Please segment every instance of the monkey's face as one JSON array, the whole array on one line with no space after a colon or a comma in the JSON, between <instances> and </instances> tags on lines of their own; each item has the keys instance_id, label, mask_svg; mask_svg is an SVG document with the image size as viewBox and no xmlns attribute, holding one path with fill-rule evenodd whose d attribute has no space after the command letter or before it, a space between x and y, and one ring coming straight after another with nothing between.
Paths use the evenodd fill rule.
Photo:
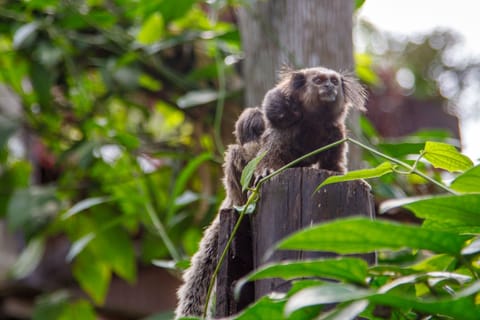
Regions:
<instances>
[{"instance_id":1,"label":"monkey's face","mask_svg":"<svg viewBox=\"0 0 480 320\"><path fill-rule=\"evenodd\" d=\"M293 91L298 91L300 100L304 102L304 106L311 111L320 111L316 108L328 108L328 110L334 114L340 114L344 109L344 102L342 86L342 79L340 74L332 70L324 68L312 68L301 70L292 74L292 83Z\"/></svg>"}]
</instances>

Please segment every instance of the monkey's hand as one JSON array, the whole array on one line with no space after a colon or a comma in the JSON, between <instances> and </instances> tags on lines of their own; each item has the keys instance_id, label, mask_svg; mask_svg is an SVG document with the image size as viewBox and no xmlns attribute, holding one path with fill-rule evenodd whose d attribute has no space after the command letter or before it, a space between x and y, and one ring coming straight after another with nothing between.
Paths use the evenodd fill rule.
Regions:
<instances>
[{"instance_id":1,"label":"monkey's hand","mask_svg":"<svg viewBox=\"0 0 480 320\"><path fill-rule=\"evenodd\" d=\"M262 107L267 118L273 127L283 129L287 128L291 126L297 122L302 118L302 113L299 104L293 101L292 97L288 96L284 93L278 88L274 88L267 92L262 104Z\"/></svg>"}]
</instances>

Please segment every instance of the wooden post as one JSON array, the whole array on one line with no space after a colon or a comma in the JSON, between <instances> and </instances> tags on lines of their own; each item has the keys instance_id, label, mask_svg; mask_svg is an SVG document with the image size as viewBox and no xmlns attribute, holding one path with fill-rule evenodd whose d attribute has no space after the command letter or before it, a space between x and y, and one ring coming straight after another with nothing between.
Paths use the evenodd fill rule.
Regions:
<instances>
[{"instance_id":1,"label":"wooden post","mask_svg":"<svg viewBox=\"0 0 480 320\"><path fill-rule=\"evenodd\" d=\"M274 291L286 292L289 288L291 283L278 279L271 279L256 281L253 287L246 288L242 292L243 298L241 307L228 294L228 290L233 290L234 283L244 274L268 262L287 260L298 260L333 256L334 254L326 252L312 252L279 250L266 257L267 252L279 241L294 232L313 224L330 221L339 218L357 215L361 215L373 218L374 214L374 204L369 185L361 181L352 181L325 186L318 192L314 194L316 187L328 177L336 173L310 168L295 168L287 170L264 184L261 190L256 212L250 219L251 231L247 222L242 232L251 232L250 244L247 235L237 235L237 240L230 251L229 256L222 267L217 283L217 316L228 316L240 311L246 304ZM226 238L230 234L237 217L235 213L226 213L223 217L220 239ZM371 265L375 262L375 254L360 255ZM236 261L240 258L249 262L240 267ZM219 240L219 248L223 250L226 240ZM226 299L230 305L226 309ZM220 305L223 309L219 310Z\"/></svg>"},{"instance_id":2,"label":"wooden post","mask_svg":"<svg viewBox=\"0 0 480 320\"><path fill-rule=\"evenodd\" d=\"M253 270L253 261L250 218L245 217L242 222L235 237L232 242L228 255L225 259L220 270L217 278L216 291L216 301L215 314L217 318L230 316L240 311L254 301L254 283L249 283L244 287L238 300L234 299L234 288L236 281L248 273ZM218 248L218 256L219 258L224 249L238 219L239 215L234 209L229 210L222 210L220 213L220 226Z\"/></svg>"}]
</instances>

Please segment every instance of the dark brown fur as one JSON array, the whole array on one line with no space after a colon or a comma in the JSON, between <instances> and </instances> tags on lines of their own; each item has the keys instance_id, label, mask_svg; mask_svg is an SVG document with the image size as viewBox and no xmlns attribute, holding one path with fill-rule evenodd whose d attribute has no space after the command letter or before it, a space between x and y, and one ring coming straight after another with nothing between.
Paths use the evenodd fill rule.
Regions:
<instances>
[{"instance_id":1,"label":"dark brown fur","mask_svg":"<svg viewBox=\"0 0 480 320\"><path fill-rule=\"evenodd\" d=\"M366 97L365 91L362 87L353 77L324 68L310 68L297 71L288 71L282 74L280 82L266 94L262 106L266 121L266 129L262 137L260 152L266 152L266 156L262 159L257 168L257 175L264 175L269 172L278 169L284 165L314 150L346 137L345 119L348 111L352 106L363 111ZM346 145L342 144L311 157L296 165L297 167L312 166L332 171L345 172L346 168Z\"/></svg>"},{"instance_id":2,"label":"dark brown fur","mask_svg":"<svg viewBox=\"0 0 480 320\"><path fill-rule=\"evenodd\" d=\"M225 209L244 204L246 200L246 194L242 192L240 182L241 173L248 162L261 152L268 152L257 167L256 175L260 176L277 169L303 155L309 152L345 137L345 118L349 108L354 107L363 111L365 100L365 91L354 78L325 68L313 68L296 71L288 71L283 74L278 85L266 94L261 109L255 108L246 109L238 119L235 128L237 143L229 146L225 155L224 170L224 184L226 191L226 198L219 209ZM184 283L178 291L179 302L176 311L176 317L189 316L201 316L206 302L207 290L218 260L218 249L219 215L217 215L210 226L206 229L198 251L192 258L191 266L184 274ZM314 166L333 171L344 172L346 164L346 148L343 144L305 160L296 166Z\"/></svg>"},{"instance_id":3,"label":"dark brown fur","mask_svg":"<svg viewBox=\"0 0 480 320\"><path fill-rule=\"evenodd\" d=\"M258 151L260 138L264 130L264 126L263 113L257 108L247 108L240 116L235 125L235 136L238 144L229 145L225 154L224 169L224 186L226 190L226 197L220 206L220 210L242 205L246 202L246 195L242 190L240 182L241 173L248 162L255 157ZM207 292L213 273L218 261L218 251L219 213L205 231L198 250L192 258L190 268L186 270L183 276L184 283L177 292L178 298L176 313L177 318L188 316L201 317L206 302Z\"/></svg>"}]
</instances>

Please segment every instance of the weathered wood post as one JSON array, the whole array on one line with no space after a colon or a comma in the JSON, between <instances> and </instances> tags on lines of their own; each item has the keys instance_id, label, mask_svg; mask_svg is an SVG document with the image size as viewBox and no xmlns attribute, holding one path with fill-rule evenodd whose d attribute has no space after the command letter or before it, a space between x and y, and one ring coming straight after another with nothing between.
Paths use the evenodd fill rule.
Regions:
<instances>
[{"instance_id":1,"label":"weathered wood post","mask_svg":"<svg viewBox=\"0 0 480 320\"><path fill-rule=\"evenodd\" d=\"M273 291L287 291L289 287L289 282L278 279L270 279L258 281L242 291L241 301L235 301L233 297L233 288L236 281L243 275L265 263L269 262L287 260L297 260L332 256L332 253L321 252L288 251L280 250L266 257L266 253L279 241L292 233L310 225L355 215L361 215L374 218L374 204L369 185L361 181L353 181L325 186L319 192L314 193L315 188L328 177L335 173L311 168L295 168L287 170L264 184L261 190L256 212L249 221L245 219L241 232L237 237L221 270L217 282L217 308L216 313L218 317L231 315L239 311L249 303ZM226 241L237 219L237 214L229 211L221 214L222 227L219 244L222 251ZM375 260L375 254L360 256L372 264Z\"/></svg>"}]
</instances>

